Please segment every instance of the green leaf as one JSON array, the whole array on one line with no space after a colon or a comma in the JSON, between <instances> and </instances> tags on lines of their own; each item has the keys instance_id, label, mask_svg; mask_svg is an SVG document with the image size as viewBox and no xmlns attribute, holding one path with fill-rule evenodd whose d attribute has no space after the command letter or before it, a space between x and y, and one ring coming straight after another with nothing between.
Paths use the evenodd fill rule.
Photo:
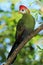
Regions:
<instances>
[{"instance_id":1,"label":"green leaf","mask_svg":"<svg viewBox=\"0 0 43 65\"><path fill-rule=\"evenodd\" d=\"M41 47L37 45L37 47L41 50L43 49L39 48Z\"/></svg>"}]
</instances>

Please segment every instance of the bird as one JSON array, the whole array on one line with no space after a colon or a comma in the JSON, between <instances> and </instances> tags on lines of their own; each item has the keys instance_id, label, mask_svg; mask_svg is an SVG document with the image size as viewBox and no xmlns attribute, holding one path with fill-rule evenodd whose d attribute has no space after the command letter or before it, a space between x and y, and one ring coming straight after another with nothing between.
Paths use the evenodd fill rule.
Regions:
<instances>
[{"instance_id":1,"label":"bird","mask_svg":"<svg viewBox=\"0 0 43 65\"><path fill-rule=\"evenodd\" d=\"M32 33L32 31L34 31L35 24L35 20L33 16L31 14L29 9L24 5L20 5L19 8L19 13L23 14L22 15L22 17L18 22L18 23L16 27L16 31L15 38L16 39L13 45L11 50L8 55L7 59L10 57L13 52L19 45L26 37ZM13 63L16 59L17 55L12 62Z\"/></svg>"}]
</instances>

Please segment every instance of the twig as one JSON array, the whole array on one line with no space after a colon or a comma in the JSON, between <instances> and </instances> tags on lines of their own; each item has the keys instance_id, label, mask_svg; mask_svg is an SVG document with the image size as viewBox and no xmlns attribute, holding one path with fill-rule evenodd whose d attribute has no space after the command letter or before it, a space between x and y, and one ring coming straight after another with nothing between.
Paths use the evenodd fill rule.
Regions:
<instances>
[{"instance_id":1,"label":"twig","mask_svg":"<svg viewBox=\"0 0 43 65\"><path fill-rule=\"evenodd\" d=\"M28 34L27 38L24 39L21 43L14 51L11 56L10 56L6 62L7 63L3 65L10 65L11 63L14 59L18 53L24 46L24 45L36 35L37 35L37 33L41 31L42 29L43 31L43 24L40 26L30 34L30 37Z\"/></svg>"}]
</instances>

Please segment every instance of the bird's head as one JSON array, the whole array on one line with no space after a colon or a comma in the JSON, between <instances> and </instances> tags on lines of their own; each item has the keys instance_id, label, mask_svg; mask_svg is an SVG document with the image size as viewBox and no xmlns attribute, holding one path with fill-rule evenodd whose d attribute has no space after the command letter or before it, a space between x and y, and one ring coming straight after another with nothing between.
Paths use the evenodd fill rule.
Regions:
<instances>
[{"instance_id":1,"label":"bird's head","mask_svg":"<svg viewBox=\"0 0 43 65\"><path fill-rule=\"evenodd\" d=\"M24 5L20 5L19 8L19 12L23 14L30 13L29 9L25 6Z\"/></svg>"}]
</instances>

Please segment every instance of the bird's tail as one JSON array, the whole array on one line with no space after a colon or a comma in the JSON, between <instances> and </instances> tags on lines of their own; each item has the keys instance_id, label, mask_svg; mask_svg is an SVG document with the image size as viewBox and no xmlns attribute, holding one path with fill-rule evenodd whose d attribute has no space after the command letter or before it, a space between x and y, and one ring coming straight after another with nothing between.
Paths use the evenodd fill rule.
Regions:
<instances>
[{"instance_id":1,"label":"bird's tail","mask_svg":"<svg viewBox=\"0 0 43 65\"><path fill-rule=\"evenodd\" d=\"M15 41L14 45L13 45L11 50L9 54L8 55L7 59L10 57L13 52L17 47L19 44L19 42L17 41ZM11 64L14 62L17 56L16 56L12 62Z\"/></svg>"}]
</instances>

